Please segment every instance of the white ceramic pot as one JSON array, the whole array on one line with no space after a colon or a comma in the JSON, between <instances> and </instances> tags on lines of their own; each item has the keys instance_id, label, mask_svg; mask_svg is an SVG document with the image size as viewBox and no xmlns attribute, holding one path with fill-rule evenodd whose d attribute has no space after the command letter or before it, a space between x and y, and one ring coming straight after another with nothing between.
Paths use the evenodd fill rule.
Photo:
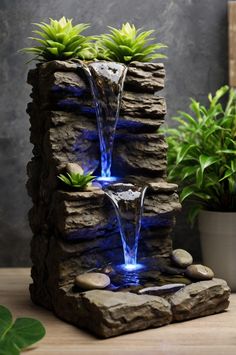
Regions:
<instances>
[{"instance_id":1,"label":"white ceramic pot","mask_svg":"<svg viewBox=\"0 0 236 355\"><path fill-rule=\"evenodd\" d=\"M232 291L236 291L236 212L223 212L201 211L199 215L199 226L202 251L204 265L211 267L215 273L215 277L217 277L225 279L231 288Z\"/></svg>"}]
</instances>

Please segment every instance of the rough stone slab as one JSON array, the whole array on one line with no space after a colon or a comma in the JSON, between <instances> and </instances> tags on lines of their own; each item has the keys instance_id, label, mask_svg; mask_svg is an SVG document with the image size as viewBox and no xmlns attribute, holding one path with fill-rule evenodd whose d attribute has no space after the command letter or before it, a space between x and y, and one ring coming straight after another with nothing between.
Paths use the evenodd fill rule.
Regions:
<instances>
[{"instance_id":1,"label":"rough stone slab","mask_svg":"<svg viewBox=\"0 0 236 355\"><path fill-rule=\"evenodd\" d=\"M163 181L159 181L161 182L154 182L148 183L148 189L152 192L158 192L170 193L177 192L178 186L177 184L170 183Z\"/></svg>"},{"instance_id":2,"label":"rough stone slab","mask_svg":"<svg viewBox=\"0 0 236 355\"><path fill-rule=\"evenodd\" d=\"M148 176L152 178L157 177L162 177L164 172L166 171L166 163L167 145L162 135L152 133L148 134L138 134L136 135L123 133L125 134L117 134L114 144L114 155L117 158L113 160L113 169L117 176L121 176L121 171L125 175L133 175Z\"/></svg>"},{"instance_id":3,"label":"rough stone slab","mask_svg":"<svg viewBox=\"0 0 236 355\"><path fill-rule=\"evenodd\" d=\"M100 337L105 338L116 336L125 333L132 332L149 328L159 327L170 323L172 318L170 306L168 302L162 298L150 296L140 296L126 292L121 292L115 293L108 291L101 291L96 290L83 293L78 301L79 301L78 314L79 320L78 325L89 330Z\"/></svg>"},{"instance_id":4,"label":"rough stone slab","mask_svg":"<svg viewBox=\"0 0 236 355\"><path fill-rule=\"evenodd\" d=\"M163 63L149 63L133 62L129 65L128 69L124 87L128 90L142 92L149 92L153 93L160 90L164 88L165 71Z\"/></svg>"},{"instance_id":5,"label":"rough stone slab","mask_svg":"<svg viewBox=\"0 0 236 355\"><path fill-rule=\"evenodd\" d=\"M147 195L146 199L145 200L145 210L144 219L146 213L146 216L163 214L164 213L172 213L173 211L177 212L181 210L181 205L179 202L179 198L177 193L173 193L170 195L163 193L159 193L161 194L155 194Z\"/></svg>"},{"instance_id":6,"label":"rough stone slab","mask_svg":"<svg viewBox=\"0 0 236 355\"><path fill-rule=\"evenodd\" d=\"M90 239L103 234L105 229L108 228L108 217L106 213L104 213L105 206L104 201L104 192L100 188L92 191L70 192L56 192L54 196L54 201L52 209L53 213L52 223L56 226L59 232L63 235L67 234L72 240L76 237Z\"/></svg>"},{"instance_id":7,"label":"rough stone slab","mask_svg":"<svg viewBox=\"0 0 236 355\"><path fill-rule=\"evenodd\" d=\"M122 130L122 129L128 132L133 133L151 133L156 132L159 128L164 122L164 118L159 118L155 117L154 119L152 118L145 118L126 116L122 116L124 117L119 117L119 119L117 125L117 131Z\"/></svg>"},{"instance_id":8,"label":"rough stone slab","mask_svg":"<svg viewBox=\"0 0 236 355\"><path fill-rule=\"evenodd\" d=\"M113 174L116 176L136 175L145 176L147 181L157 177L163 177L166 171L166 160L167 146L163 136L156 133L145 133L141 134L129 133L118 133L115 137L113 154L116 158L113 161ZM95 122L85 118L80 117L75 121L69 121L67 125L62 125L50 128L45 137L44 142L46 158L54 162L54 165L58 167L57 172L65 166L68 161L71 162L77 161L82 167L86 167L89 170L96 170L99 164L99 148L97 138L97 134L95 130ZM87 123L87 129L85 128Z\"/></svg>"},{"instance_id":9,"label":"rough stone slab","mask_svg":"<svg viewBox=\"0 0 236 355\"><path fill-rule=\"evenodd\" d=\"M225 281L220 279L212 279L214 280L196 282L189 285L177 292L169 298L173 314L173 320L178 321L182 321L190 319L209 315L221 312L227 308L229 304L230 289Z\"/></svg>"},{"instance_id":10,"label":"rough stone slab","mask_svg":"<svg viewBox=\"0 0 236 355\"><path fill-rule=\"evenodd\" d=\"M166 104L164 98L149 94L143 94L124 91L122 96L120 114L121 117L146 118L159 119L163 119L166 112ZM78 97L72 96L70 92L69 94L59 97L55 97L47 101L44 97L44 109L53 109L65 111L72 111L77 110L83 113L89 108L89 115L93 114L95 117L95 107L92 98L89 96L84 96ZM43 87L41 91L45 94L45 88Z\"/></svg>"},{"instance_id":11,"label":"rough stone slab","mask_svg":"<svg viewBox=\"0 0 236 355\"><path fill-rule=\"evenodd\" d=\"M120 113L120 116L125 116L146 118L156 118L161 116L163 118L166 113L166 104L164 98L148 94L136 94L129 92L124 91L122 98Z\"/></svg>"},{"instance_id":12,"label":"rough stone slab","mask_svg":"<svg viewBox=\"0 0 236 355\"><path fill-rule=\"evenodd\" d=\"M99 236L103 236L107 235L108 231L118 232L115 214L110 202L102 190L98 189L93 191L74 192L58 191L54 194L54 199L51 208L52 219L51 223L56 227L62 237L69 239L84 240L93 239ZM158 237L158 230L164 228L172 228L173 224L171 215L181 209L176 192L172 194L156 193L147 195L144 202L143 226L142 230L145 236L154 238L152 229L154 226L159 229L155 231ZM159 248L161 242L157 241Z\"/></svg>"},{"instance_id":13,"label":"rough stone slab","mask_svg":"<svg viewBox=\"0 0 236 355\"><path fill-rule=\"evenodd\" d=\"M123 255L121 239L119 231L114 229L110 232L104 229L104 234L98 237L70 240L64 238L63 240L57 235L50 235L50 247L47 247L47 251L41 251L47 239L45 235L36 235L32 241L32 259L36 268L40 267L40 271L43 271L41 266L47 266L48 270L52 273L53 277L49 285L49 289L56 289L69 283L73 283L75 278L80 273L95 268L101 267L110 263L117 265L123 263ZM169 258L172 250L172 241L170 235L171 229L158 227L154 229L152 234L148 231L142 231L139 246L139 260L147 257L164 258ZM45 284L42 282L40 286L43 290ZM36 280L37 286L40 281Z\"/></svg>"},{"instance_id":14,"label":"rough stone slab","mask_svg":"<svg viewBox=\"0 0 236 355\"><path fill-rule=\"evenodd\" d=\"M153 93L159 90L163 89L164 85L165 71L163 63L150 63L132 62L128 67L127 75L125 82L125 89L137 92L148 92ZM28 78L28 84L35 85L38 70L40 72L40 76L46 78L56 72L66 72L75 72L77 69L77 64L70 61L61 61L57 60L38 65L37 69L33 69L29 71ZM58 81L59 87L62 81Z\"/></svg>"}]
</instances>

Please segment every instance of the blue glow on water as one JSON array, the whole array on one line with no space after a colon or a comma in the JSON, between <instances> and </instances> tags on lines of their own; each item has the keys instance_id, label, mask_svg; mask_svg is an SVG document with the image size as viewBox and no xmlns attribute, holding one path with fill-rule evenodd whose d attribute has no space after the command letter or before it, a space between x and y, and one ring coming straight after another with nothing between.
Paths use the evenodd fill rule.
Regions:
<instances>
[{"instance_id":1,"label":"blue glow on water","mask_svg":"<svg viewBox=\"0 0 236 355\"><path fill-rule=\"evenodd\" d=\"M131 271L135 271L143 269L145 266L145 265L138 263L135 264L122 264L121 263L120 268L123 270L131 272Z\"/></svg>"},{"instance_id":2,"label":"blue glow on water","mask_svg":"<svg viewBox=\"0 0 236 355\"><path fill-rule=\"evenodd\" d=\"M124 263L126 271L130 271L137 270L138 266L137 259L138 248L143 208L144 198L147 186L136 186L132 184L117 183L115 184L109 184L105 187L104 191L111 201L115 209L116 214L123 248L124 258Z\"/></svg>"},{"instance_id":3,"label":"blue glow on water","mask_svg":"<svg viewBox=\"0 0 236 355\"><path fill-rule=\"evenodd\" d=\"M121 179L121 178L113 176L108 177L102 176L100 176L96 178L95 181L102 185L103 188L105 188L105 187L110 185L110 184L119 182Z\"/></svg>"},{"instance_id":4,"label":"blue glow on water","mask_svg":"<svg viewBox=\"0 0 236 355\"><path fill-rule=\"evenodd\" d=\"M110 177L111 173L112 159L113 145L120 108L124 82L127 70L127 66L123 64L112 62L100 61L98 62L93 62L88 65L83 66L85 73L88 77L95 106L94 110L96 114L100 148L101 158L101 176L106 177Z\"/></svg>"},{"instance_id":5,"label":"blue glow on water","mask_svg":"<svg viewBox=\"0 0 236 355\"><path fill-rule=\"evenodd\" d=\"M120 178L118 177L113 176L107 177L100 176L96 178L96 181L112 182L116 182L120 180Z\"/></svg>"}]
</instances>

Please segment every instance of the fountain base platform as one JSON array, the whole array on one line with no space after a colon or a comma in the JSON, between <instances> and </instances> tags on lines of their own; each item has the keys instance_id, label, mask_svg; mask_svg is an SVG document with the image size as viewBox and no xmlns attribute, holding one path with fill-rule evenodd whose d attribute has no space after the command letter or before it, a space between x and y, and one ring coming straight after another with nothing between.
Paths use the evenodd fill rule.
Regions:
<instances>
[{"instance_id":1,"label":"fountain base platform","mask_svg":"<svg viewBox=\"0 0 236 355\"><path fill-rule=\"evenodd\" d=\"M72 282L59 287L51 287L51 293L45 305L46 297L41 295L35 284L31 284L31 297L34 302L50 309L61 319L88 331L101 338L108 338L126 333L164 326L174 322L185 321L196 318L215 314L224 311L229 305L230 288L224 280L216 278L211 280L197 281L192 280L185 276L185 270L174 266L164 258L142 260L142 267L134 271L126 271L120 266L107 265L101 268L88 270L88 273L93 272L110 275L111 284L104 289L96 289L85 291ZM56 280L50 279L52 283Z\"/></svg>"},{"instance_id":2,"label":"fountain base platform","mask_svg":"<svg viewBox=\"0 0 236 355\"><path fill-rule=\"evenodd\" d=\"M165 296L141 295L123 291L114 292L107 290L94 290L83 292L75 292L71 287L59 289L56 301L53 309L57 316L66 321L88 331L101 338L107 338L120 335L126 333L164 326L174 322L184 321L204 316L215 314L223 311L228 308L230 290L225 281L217 278L211 280L192 283L175 292L169 293ZM35 303L41 303L36 295L32 295Z\"/></svg>"}]
</instances>

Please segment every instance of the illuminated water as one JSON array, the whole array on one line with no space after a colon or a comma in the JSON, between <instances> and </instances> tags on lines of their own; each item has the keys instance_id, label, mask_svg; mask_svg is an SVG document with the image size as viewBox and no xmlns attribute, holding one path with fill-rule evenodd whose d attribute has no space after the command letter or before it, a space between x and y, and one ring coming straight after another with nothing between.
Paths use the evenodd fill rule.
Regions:
<instances>
[{"instance_id":1,"label":"illuminated water","mask_svg":"<svg viewBox=\"0 0 236 355\"><path fill-rule=\"evenodd\" d=\"M142 214L143 210L144 198L147 187L136 186L132 184L127 184L120 183L116 184L112 184L106 187L104 190L106 194L109 198L114 206L119 226L123 249L124 255L124 267L127 271L131 271L135 270L140 267L140 264L137 264L137 259L138 245L140 233L141 225Z\"/></svg>"},{"instance_id":2,"label":"illuminated water","mask_svg":"<svg viewBox=\"0 0 236 355\"><path fill-rule=\"evenodd\" d=\"M100 61L98 62L93 62L88 65L84 64L84 68L89 80L94 101L96 110L97 124L99 137L101 158L101 177L111 177L112 156L114 139L120 108L124 82L127 70L127 67L123 64L112 62Z\"/></svg>"}]
</instances>

